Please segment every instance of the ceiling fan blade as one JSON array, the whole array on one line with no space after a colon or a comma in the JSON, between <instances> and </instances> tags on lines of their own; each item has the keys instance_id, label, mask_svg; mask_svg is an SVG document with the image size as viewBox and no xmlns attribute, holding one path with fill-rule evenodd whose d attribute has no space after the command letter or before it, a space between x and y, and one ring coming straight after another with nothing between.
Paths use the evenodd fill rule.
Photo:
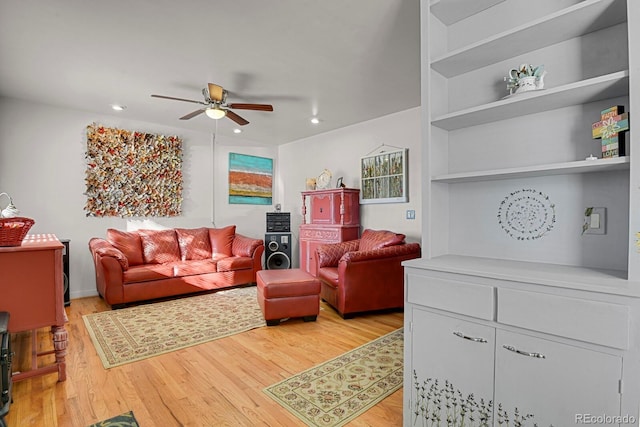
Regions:
<instances>
[{"instance_id":1,"label":"ceiling fan blade","mask_svg":"<svg viewBox=\"0 0 640 427\"><path fill-rule=\"evenodd\" d=\"M268 104L261 104L241 103L235 103L227 105L229 108L236 109L254 110L263 111L273 111L273 106Z\"/></svg>"},{"instance_id":2,"label":"ceiling fan blade","mask_svg":"<svg viewBox=\"0 0 640 427\"><path fill-rule=\"evenodd\" d=\"M206 111L206 108L204 108L192 112L182 117L180 117L180 120L187 120L192 118Z\"/></svg>"},{"instance_id":3,"label":"ceiling fan blade","mask_svg":"<svg viewBox=\"0 0 640 427\"><path fill-rule=\"evenodd\" d=\"M210 99L214 101L223 102L224 93L224 89L220 86L212 83L208 83L209 97Z\"/></svg>"},{"instance_id":4,"label":"ceiling fan blade","mask_svg":"<svg viewBox=\"0 0 640 427\"><path fill-rule=\"evenodd\" d=\"M239 125L243 126L249 123L248 121L232 111L228 110L226 112L226 116L235 122Z\"/></svg>"},{"instance_id":5,"label":"ceiling fan blade","mask_svg":"<svg viewBox=\"0 0 640 427\"><path fill-rule=\"evenodd\" d=\"M201 101L192 100L188 99L159 95L152 94L151 97L161 98L165 99L181 101L195 103L204 105L208 105L207 104Z\"/></svg>"}]
</instances>

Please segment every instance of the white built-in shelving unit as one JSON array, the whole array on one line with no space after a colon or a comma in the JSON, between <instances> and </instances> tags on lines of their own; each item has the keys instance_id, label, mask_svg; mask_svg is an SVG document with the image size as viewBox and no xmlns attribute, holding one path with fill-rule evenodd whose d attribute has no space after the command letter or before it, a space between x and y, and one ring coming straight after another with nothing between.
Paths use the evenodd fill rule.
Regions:
<instances>
[{"instance_id":1,"label":"white built-in shelving unit","mask_svg":"<svg viewBox=\"0 0 640 427\"><path fill-rule=\"evenodd\" d=\"M423 162L423 258L406 262L405 351L405 426L413 425L416 398L413 375L450 380L465 392L534 413L537 425L574 425L576 412L635 416L636 427L640 419L640 300L640 252L636 233L640 232L640 173L633 151L640 141L632 132L640 117L640 2L633 0L483 0L421 0ZM632 131L626 133L626 156L600 159L600 141L592 138L591 125L599 120L601 110L621 104L629 114ZM523 63L546 66L545 88L520 94L508 94L503 77ZM530 201L522 201L522 214L534 218L508 218L521 223L547 221L544 231L516 236L505 227L504 208L515 194L534 194ZM587 207L602 207L606 213L604 234L582 234ZM545 358L529 357L525 354L547 354ZM519 355L504 346L521 350Z\"/></svg>"}]
</instances>

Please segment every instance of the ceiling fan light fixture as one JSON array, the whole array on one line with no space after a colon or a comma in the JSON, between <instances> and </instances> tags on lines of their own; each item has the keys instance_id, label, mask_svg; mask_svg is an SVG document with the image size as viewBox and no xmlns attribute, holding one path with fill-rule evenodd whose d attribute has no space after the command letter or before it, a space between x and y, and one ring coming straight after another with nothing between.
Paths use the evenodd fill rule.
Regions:
<instances>
[{"instance_id":1,"label":"ceiling fan light fixture","mask_svg":"<svg viewBox=\"0 0 640 427\"><path fill-rule=\"evenodd\" d=\"M217 107L213 107L211 108L207 108L205 112L206 115L211 118L217 120L222 118L226 116L226 111L218 108Z\"/></svg>"}]
</instances>

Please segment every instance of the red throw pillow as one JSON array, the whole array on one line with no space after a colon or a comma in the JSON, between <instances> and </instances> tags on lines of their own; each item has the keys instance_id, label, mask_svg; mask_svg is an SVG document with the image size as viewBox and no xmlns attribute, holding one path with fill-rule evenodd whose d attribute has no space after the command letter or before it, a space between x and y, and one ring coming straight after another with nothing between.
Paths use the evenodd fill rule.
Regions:
<instances>
[{"instance_id":1,"label":"red throw pillow","mask_svg":"<svg viewBox=\"0 0 640 427\"><path fill-rule=\"evenodd\" d=\"M208 228L202 227L203 228L191 229L176 228L177 236L182 260L196 260L209 259L212 255Z\"/></svg>"},{"instance_id":2,"label":"red throw pillow","mask_svg":"<svg viewBox=\"0 0 640 427\"><path fill-rule=\"evenodd\" d=\"M236 228L235 224L221 228L209 228L209 236L211 247L211 251L212 255L220 254L221 255L232 256L232 246Z\"/></svg>"},{"instance_id":3,"label":"red throw pillow","mask_svg":"<svg viewBox=\"0 0 640 427\"><path fill-rule=\"evenodd\" d=\"M110 243L124 254L130 266L145 264L144 263L142 247L140 235L136 232L127 232L115 229L107 229L107 239Z\"/></svg>"},{"instance_id":4,"label":"red throw pillow","mask_svg":"<svg viewBox=\"0 0 640 427\"><path fill-rule=\"evenodd\" d=\"M377 230L365 229L361 237L358 250L363 251L378 249L399 244L400 244L404 241L406 236L403 234L394 233L386 230Z\"/></svg>"},{"instance_id":5,"label":"red throw pillow","mask_svg":"<svg viewBox=\"0 0 640 427\"><path fill-rule=\"evenodd\" d=\"M168 230L139 230L143 248L143 255L146 264L160 264L177 261L180 261L180 250L176 233L173 228Z\"/></svg>"}]
</instances>

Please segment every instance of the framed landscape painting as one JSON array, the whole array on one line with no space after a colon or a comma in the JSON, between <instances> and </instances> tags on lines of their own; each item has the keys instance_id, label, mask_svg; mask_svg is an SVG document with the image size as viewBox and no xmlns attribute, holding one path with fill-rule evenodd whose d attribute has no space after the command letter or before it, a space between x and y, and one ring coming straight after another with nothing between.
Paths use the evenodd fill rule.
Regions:
<instances>
[{"instance_id":1,"label":"framed landscape painting","mask_svg":"<svg viewBox=\"0 0 640 427\"><path fill-rule=\"evenodd\" d=\"M382 152L361 158L361 179L360 204L386 203L407 202L407 149L401 149L396 151Z\"/></svg>"},{"instance_id":2,"label":"framed landscape painting","mask_svg":"<svg viewBox=\"0 0 640 427\"><path fill-rule=\"evenodd\" d=\"M273 159L235 153L229 153L229 204L247 204L268 205L272 205L273 165Z\"/></svg>"}]
</instances>

